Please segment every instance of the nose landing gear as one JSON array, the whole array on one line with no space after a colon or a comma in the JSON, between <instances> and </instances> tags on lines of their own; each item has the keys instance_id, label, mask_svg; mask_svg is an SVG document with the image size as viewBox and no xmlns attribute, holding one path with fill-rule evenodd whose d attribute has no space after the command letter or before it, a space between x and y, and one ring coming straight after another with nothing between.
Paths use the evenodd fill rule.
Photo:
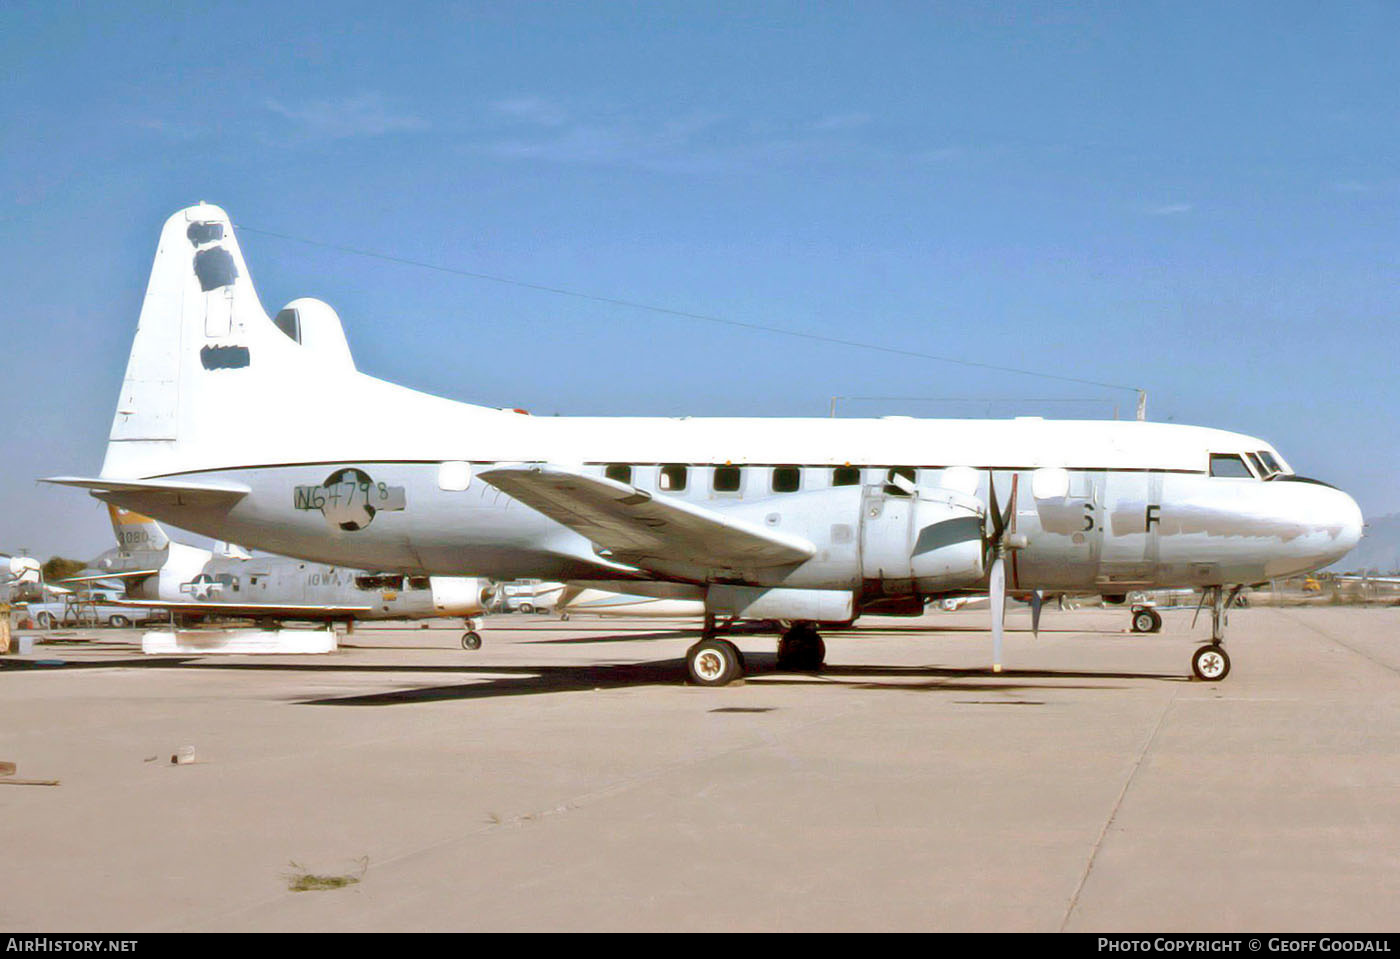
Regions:
<instances>
[{"instance_id":1,"label":"nose landing gear","mask_svg":"<svg viewBox=\"0 0 1400 959\"><path fill-rule=\"evenodd\" d=\"M464 650L476 650L480 648L482 644L482 639L477 630L481 624L475 620L469 619L465 621L466 629L461 638L461 645Z\"/></svg>"},{"instance_id":2,"label":"nose landing gear","mask_svg":"<svg viewBox=\"0 0 1400 959\"><path fill-rule=\"evenodd\" d=\"M1228 609L1236 604L1244 585L1232 587L1227 597L1222 586L1211 587L1204 591L1196 616L1208 600L1211 604L1211 617L1212 621L1211 642L1197 649L1192 658L1192 672L1199 680L1215 682L1224 679L1230 671L1230 658L1223 648L1225 627L1228 623Z\"/></svg>"}]
</instances>

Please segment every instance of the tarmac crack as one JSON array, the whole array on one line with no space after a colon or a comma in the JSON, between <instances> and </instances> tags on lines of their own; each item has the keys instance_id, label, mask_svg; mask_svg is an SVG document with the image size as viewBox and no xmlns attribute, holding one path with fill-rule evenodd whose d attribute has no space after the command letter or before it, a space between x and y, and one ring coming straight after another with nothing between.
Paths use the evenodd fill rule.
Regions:
<instances>
[{"instance_id":1,"label":"tarmac crack","mask_svg":"<svg viewBox=\"0 0 1400 959\"><path fill-rule=\"evenodd\" d=\"M1169 712L1176 702L1180 690L1178 686L1169 697L1138 754L1092 847L1081 877L1068 903L1058 931L1064 932L1078 905L1083 891L1090 877L1098 855L1113 823L1146 758L1155 744Z\"/></svg>"},{"instance_id":2,"label":"tarmac crack","mask_svg":"<svg viewBox=\"0 0 1400 959\"><path fill-rule=\"evenodd\" d=\"M1346 643L1313 624L1288 613L1283 610L1276 610L1281 615L1293 622L1324 638L1361 658L1392 673L1400 673L1400 669L1377 658L1364 651Z\"/></svg>"}]
</instances>

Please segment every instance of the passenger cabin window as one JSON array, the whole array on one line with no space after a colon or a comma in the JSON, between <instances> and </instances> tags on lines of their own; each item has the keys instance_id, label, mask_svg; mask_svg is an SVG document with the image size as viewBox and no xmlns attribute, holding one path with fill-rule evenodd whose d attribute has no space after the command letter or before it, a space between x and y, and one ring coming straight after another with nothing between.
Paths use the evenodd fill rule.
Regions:
<instances>
[{"instance_id":1,"label":"passenger cabin window","mask_svg":"<svg viewBox=\"0 0 1400 959\"><path fill-rule=\"evenodd\" d=\"M741 467L727 465L714 468L712 487L715 492L738 492L741 484Z\"/></svg>"},{"instance_id":2,"label":"passenger cabin window","mask_svg":"<svg viewBox=\"0 0 1400 959\"><path fill-rule=\"evenodd\" d=\"M834 487L857 485L861 485L861 468L852 466L843 466L833 469L831 485Z\"/></svg>"},{"instance_id":3,"label":"passenger cabin window","mask_svg":"<svg viewBox=\"0 0 1400 959\"><path fill-rule=\"evenodd\" d=\"M771 490L776 493L796 492L800 489L801 481L801 472L798 466L786 465L773 468L771 482Z\"/></svg>"},{"instance_id":4,"label":"passenger cabin window","mask_svg":"<svg viewBox=\"0 0 1400 959\"><path fill-rule=\"evenodd\" d=\"M659 486L661 490L669 492L678 492L686 490L688 479L688 467L681 464L669 464L661 467L659 475Z\"/></svg>"},{"instance_id":5,"label":"passenger cabin window","mask_svg":"<svg viewBox=\"0 0 1400 959\"><path fill-rule=\"evenodd\" d=\"M606 478L630 485L632 481L632 466L625 464L611 464L606 467L604 473Z\"/></svg>"},{"instance_id":6,"label":"passenger cabin window","mask_svg":"<svg viewBox=\"0 0 1400 959\"><path fill-rule=\"evenodd\" d=\"M430 577L424 576L416 576L408 578L409 589L418 590L425 590L430 588L431 584Z\"/></svg>"},{"instance_id":7,"label":"passenger cabin window","mask_svg":"<svg viewBox=\"0 0 1400 959\"><path fill-rule=\"evenodd\" d=\"M1211 453L1210 458L1210 476L1215 477L1240 478L1254 478L1252 474L1242 457L1237 454L1227 454Z\"/></svg>"},{"instance_id":8,"label":"passenger cabin window","mask_svg":"<svg viewBox=\"0 0 1400 959\"><path fill-rule=\"evenodd\" d=\"M888 470L884 491L886 495L905 496L911 495L911 488L916 485L915 476L915 469L911 467L895 467ZM902 478L908 482L904 484L896 482L896 477Z\"/></svg>"}]
</instances>

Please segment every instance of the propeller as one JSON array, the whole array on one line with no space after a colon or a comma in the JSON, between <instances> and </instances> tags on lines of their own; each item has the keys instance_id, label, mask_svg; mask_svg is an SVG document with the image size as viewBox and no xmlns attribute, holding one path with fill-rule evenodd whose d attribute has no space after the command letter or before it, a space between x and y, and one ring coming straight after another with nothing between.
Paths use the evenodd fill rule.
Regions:
<instances>
[{"instance_id":1,"label":"propeller","mask_svg":"<svg viewBox=\"0 0 1400 959\"><path fill-rule=\"evenodd\" d=\"M1002 651L1004 632L1006 589L1005 558L1009 549L1013 548L1012 538L1015 534L1015 507L1018 489L1018 475L1013 473L1009 500L1004 511L1000 506L996 490L994 474L989 473L989 507L987 519L990 529L984 529L984 539L989 575L989 598L992 615L993 655L993 672L1002 672ZM1032 612L1038 629L1038 603Z\"/></svg>"}]
</instances>

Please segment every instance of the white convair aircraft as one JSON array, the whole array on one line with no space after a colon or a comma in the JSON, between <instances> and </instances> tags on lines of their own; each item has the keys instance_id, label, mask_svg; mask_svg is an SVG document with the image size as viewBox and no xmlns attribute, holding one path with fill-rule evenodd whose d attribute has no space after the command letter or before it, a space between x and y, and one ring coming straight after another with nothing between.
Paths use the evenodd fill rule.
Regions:
<instances>
[{"instance_id":1,"label":"white convair aircraft","mask_svg":"<svg viewBox=\"0 0 1400 959\"><path fill-rule=\"evenodd\" d=\"M1212 598L1212 642L1195 652L1193 668L1202 679L1222 679L1230 665L1220 643L1231 589L1328 565L1358 543L1362 522L1358 506L1344 491L1297 476L1263 440L1213 429L1141 422L848 419L537 418L426 395L356 371L336 312L320 301L300 298L269 319L259 303L227 214L203 203L173 215L162 232L100 477L53 479L190 530L264 550L354 567L449 575L471 571L497 579L539 577L622 592L704 600L708 627L687 658L694 682L719 686L742 674L742 655L711 628L715 616L790 621L779 647L781 665L814 669L825 653L814 624L850 621L864 609L908 605L964 591L989 591L998 670L1006 590L1119 593L1161 587L1204 587Z\"/></svg>"}]
</instances>

